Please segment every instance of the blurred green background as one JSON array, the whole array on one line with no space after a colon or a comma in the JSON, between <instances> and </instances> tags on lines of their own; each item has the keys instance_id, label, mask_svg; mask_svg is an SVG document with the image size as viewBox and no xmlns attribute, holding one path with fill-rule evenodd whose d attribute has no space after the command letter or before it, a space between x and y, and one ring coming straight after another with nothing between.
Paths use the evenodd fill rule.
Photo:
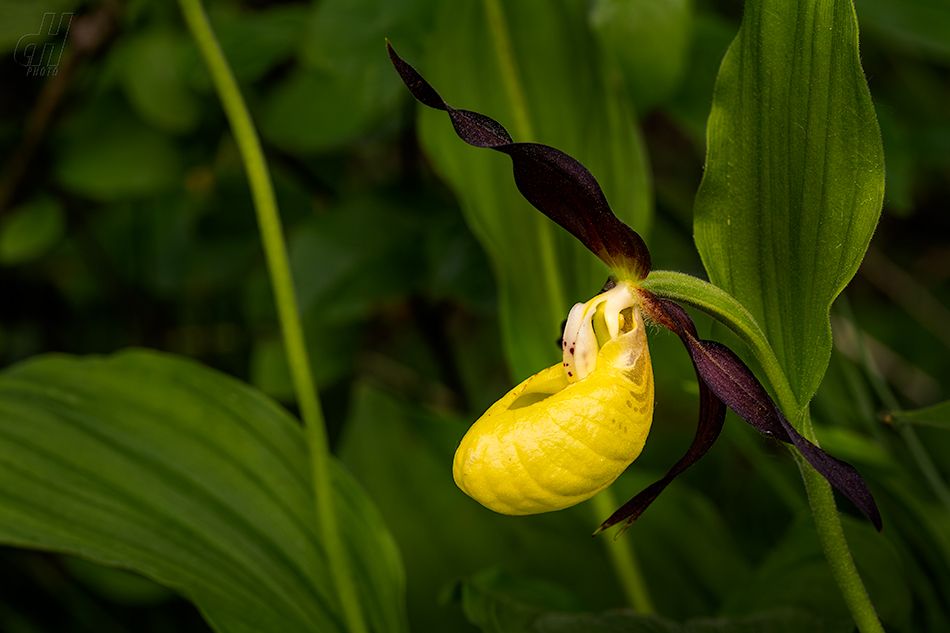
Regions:
<instances>
[{"instance_id":1,"label":"blurred green background","mask_svg":"<svg viewBox=\"0 0 950 633\"><path fill-rule=\"evenodd\" d=\"M416 68L479 66L479 61L447 59L438 44L454 7L434 0L328 0L309 2L209 1L205 6L258 126L276 186L310 350L335 450L376 501L401 547L407 572L409 617L413 631L472 631L460 602L473 592L519 594L527 605L599 611L624 606L601 543L588 536L598 522L588 507L523 519L493 515L464 496L451 482L451 454L468 425L518 379L506 366L493 263L467 224L456 197L417 140L417 107L388 63L384 37ZM292 409L291 389L244 171L216 97L174 2L0 1L0 367L47 351L95 355L137 345L189 356L251 383ZM884 214L865 263L833 312L836 351L812 410L822 446L861 469L881 507L886 529L881 536L840 503L856 560L888 631L950 631L950 435L944 427L884 424L887 411L925 407L950 398L950 7L944 0L854 0L860 24L862 61L880 121L888 169ZM836 622L848 616L821 556L796 467L787 454L730 415L722 442L672 486L626 536L636 549L659 613L674 620L790 608ZM647 2L549 0L547 11L574 15L568 36L604 50L605 77L622 77L648 160L645 226L655 267L705 276L692 242L692 200L702 175L705 124L718 65L741 20L741 1L670 0ZM59 556L0 549L0 631L206 631L197 610L146 580ZM651 339L659 407L647 450L616 486L622 500L652 481L681 455L695 430L696 390L692 368L677 339L656 331ZM555 58L533 58L533 81L573 85ZM550 340L550 364L558 360L557 325L540 318L538 337ZM47 14L72 14L67 31L45 36ZM502 83L488 72L465 77L472 90ZM731 342L723 329L699 318L701 333ZM585 301L600 288L582 279L576 301ZM538 14L536 38L546 39L544 15ZM447 101L464 109L463 97L442 91ZM936 467L921 470L921 450Z\"/></svg>"}]
</instances>

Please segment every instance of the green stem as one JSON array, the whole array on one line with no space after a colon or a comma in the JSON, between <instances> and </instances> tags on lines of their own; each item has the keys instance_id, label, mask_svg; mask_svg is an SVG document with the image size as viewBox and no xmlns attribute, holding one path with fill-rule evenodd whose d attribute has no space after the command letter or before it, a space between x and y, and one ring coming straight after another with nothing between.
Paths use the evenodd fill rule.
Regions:
<instances>
[{"instance_id":1,"label":"green stem","mask_svg":"<svg viewBox=\"0 0 950 633\"><path fill-rule=\"evenodd\" d=\"M602 538L603 543L615 573L620 582L629 606L635 611L641 614L652 614L657 612L651 598L643 575L629 538L618 538L610 539ZM591 507L597 521L602 521L606 517L610 516L619 505L611 488L607 488L592 499Z\"/></svg>"},{"instance_id":2,"label":"green stem","mask_svg":"<svg viewBox=\"0 0 950 633\"><path fill-rule=\"evenodd\" d=\"M763 369L777 399L785 412L797 410L796 401L786 376L764 332L749 311L731 295L716 286L692 276L672 271L651 271L650 275L640 285L657 295L697 309L711 316L739 337L749 348ZM790 410L786 405L794 405Z\"/></svg>"},{"instance_id":3,"label":"green stem","mask_svg":"<svg viewBox=\"0 0 950 633\"><path fill-rule=\"evenodd\" d=\"M818 537L830 569L855 623L861 633L885 633L852 557L841 523L831 486L801 455L797 450L791 449L799 466L808 496ZM807 406L795 426L802 435L817 445ZM783 405L784 411L792 410Z\"/></svg>"},{"instance_id":4,"label":"green stem","mask_svg":"<svg viewBox=\"0 0 950 633\"><path fill-rule=\"evenodd\" d=\"M233 75L215 37L200 0L179 0L181 10L210 73L246 168L255 208L293 384L304 424L310 453L317 519L331 574L336 581L336 589L348 630L354 633L363 633L367 630L361 612L355 585L338 525L332 487L329 444L319 400L314 384L296 301L292 277L274 192L257 133Z\"/></svg>"},{"instance_id":5,"label":"green stem","mask_svg":"<svg viewBox=\"0 0 950 633\"><path fill-rule=\"evenodd\" d=\"M861 633L885 633L856 567L845 537L831 487L826 480L796 452L796 459L799 465L808 495L818 536L829 567L855 623Z\"/></svg>"}]
</instances>

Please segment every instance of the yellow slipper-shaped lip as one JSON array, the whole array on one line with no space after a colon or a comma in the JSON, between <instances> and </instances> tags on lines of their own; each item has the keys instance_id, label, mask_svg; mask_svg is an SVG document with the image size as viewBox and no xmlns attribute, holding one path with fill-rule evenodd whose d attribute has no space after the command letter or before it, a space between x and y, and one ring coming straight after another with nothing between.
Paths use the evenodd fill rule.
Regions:
<instances>
[{"instance_id":1,"label":"yellow slipper-shaped lip","mask_svg":"<svg viewBox=\"0 0 950 633\"><path fill-rule=\"evenodd\" d=\"M489 509L508 515L525 515L564 509L590 498L611 484L641 452L652 422L654 393L652 368L642 319L634 308L632 328L605 343L596 354L596 368L577 382L569 382L564 364L555 365L525 380L497 402L473 424L461 442L455 456L453 474L457 485L467 494Z\"/></svg>"}]
</instances>

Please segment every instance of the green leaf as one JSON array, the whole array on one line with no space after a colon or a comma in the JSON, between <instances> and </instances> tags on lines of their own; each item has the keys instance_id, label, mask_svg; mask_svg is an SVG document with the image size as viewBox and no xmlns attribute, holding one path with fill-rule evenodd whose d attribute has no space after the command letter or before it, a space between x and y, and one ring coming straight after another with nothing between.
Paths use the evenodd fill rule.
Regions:
<instances>
[{"instance_id":1,"label":"green leaf","mask_svg":"<svg viewBox=\"0 0 950 633\"><path fill-rule=\"evenodd\" d=\"M395 108L403 89L398 76L393 73L383 48L384 39L406 40L408 51L421 40L432 21L432 0L327 0L313 5L312 14L306 17L300 51L301 67L283 82L267 97L261 122L262 134L277 145L295 152L312 152L340 146L364 134L380 121L384 113Z\"/></svg>"},{"instance_id":2,"label":"green leaf","mask_svg":"<svg viewBox=\"0 0 950 633\"><path fill-rule=\"evenodd\" d=\"M732 294L763 328L788 379L798 408L806 406L824 375L831 352L830 305L857 270L879 218L883 198L884 168L880 134L858 55L856 18L849 0L825 0L807 4L770 0L748 2L741 29L722 63L708 126L708 149L705 174L695 203L695 240L712 283Z\"/></svg>"},{"instance_id":3,"label":"green leaf","mask_svg":"<svg viewBox=\"0 0 950 633\"><path fill-rule=\"evenodd\" d=\"M424 239L423 231L429 218L409 206L396 195L383 196L361 193L342 197L337 204L311 219L297 225L289 246L301 314L316 310L326 318L349 320L366 316L379 301L410 293L416 276L424 268L425 262L420 246ZM358 231L353 227L367 227Z\"/></svg>"},{"instance_id":4,"label":"green leaf","mask_svg":"<svg viewBox=\"0 0 950 633\"><path fill-rule=\"evenodd\" d=\"M301 153L325 151L352 141L368 127L378 112L367 104L355 101L354 93L358 94L360 90L352 76L297 70L277 86L265 102L261 120L261 133L268 140L286 150Z\"/></svg>"},{"instance_id":5,"label":"green leaf","mask_svg":"<svg viewBox=\"0 0 950 633\"><path fill-rule=\"evenodd\" d=\"M606 86L590 36L583 29L587 19L581 2L553 11L548 3L536 0L514 3L490 3L468 0L442 4L428 58L416 61L394 38L393 45L436 89L449 105L487 115L505 127L516 142L536 142L555 147L577 159L594 174L617 216L645 236L650 224L650 190L639 138L628 103ZM434 160L435 167L457 193L468 222L492 259L499 286L501 316L508 361L516 378L523 378L557 361L559 328L571 305L595 295L606 279L608 270L576 240L529 205L514 186L509 158L468 146L458 138L442 112L421 111L422 144ZM497 6L500 13L490 20L486 8Z\"/></svg>"},{"instance_id":6,"label":"green leaf","mask_svg":"<svg viewBox=\"0 0 950 633\"><path fill-rule=\"evenodd\" d=\"M69 574L95 593L117 604L138 605L155 605L163 603L174 598L174 593L165 587L134 573L120 569L105 567L90 562L84 559L70 556L62 556L60 561Z\"/></svg>"},{"instance_id":7,"label":"green leaf","mask_svg":"<svg viewBox=\"0 0 950 633\"><path fill-rule=\"evenodd\" d=\"M186 58L192 46L185 34L167 29L157 28L133 35L116 53L119 57L122 84L129 101L143 120L165 131L173 133L184 133L193 130L199 122L200 110L199 101L185 84Z\"/></svg>"},{"instance_id":8,"label":"green leaf","mask_svg":"<svg viewBox=\"0 0 950 633\"><path fill-rule=\"evenodd\" d=\"M825 633L851 633L853 626L849 621L825 619L806 612L785 608L737 618L705 618L692 620L681 624L656 616L647 616L617 612L610 612L597 615L547 614L537 619L536 630L540 633L799 633L804 630Z\"/></svg>"},{"instance_id":9,"label":"green leaf","mask_svg":"<svg viewBox=\"0 0 950 633\"><path fill-rule=\"evenodd\" d=\"M716 77L724 54L735 37L738 26L717 13L706 11L697 11L692 19L691 39L684 74L674 95L670 97L665 105L665 110L674 117L697 142L701 142L704 138Z\"/></svg>"},{"instance_id":10,"label":"green leaf","mask_svg":"<svg viewBox=\"0 0 950 633\"><path fill-rule=\"evenodd\" d=\"M743 617L729 618L705 618L691 620L681 624L656 616L644 616L620 612L610 612L596 615L582 614L546 614L536 620L535 629L538 633L798 633L805 631L820 633L851 633L853 626L848 620L829 620L806 612L784 608Z\"/></svg>"},{"instance_id":11,"label":"green leaf","mask_svg":"<svg viewBox=\"0 0 950 633\"><path fill-rule=\"evenodd\" d=\"M593 31L606 55L616 62L622 77L626 82L637 111L644 112L667 98L677 86L685 70L692 32L692 0L596 0L591 4L589 19Z\"/></svg>"},{"instance_id":12,"label":"green leaf","mask_svg":"<svg viewBox=\"0 0 950 633\"><path fill-rule=\"evenodd\" d=\"M54 171L57 181L71 191L96 200L107 201L133 197L144 197L171 189L181 180L182 160L179 151L168 136L144 125L122 110L120 105L106 97L94 101L70 123L56 161Z\"/></svg>"},{"instance_id":13,"label":"green leaf","mask_svg":"<svg viewBox=\"0 0 950 633\"><path fill-rule=\"evenodd\" d=\"M307 7L303 5L273 5L255 9L222 4L209 7L210 15L223 52L236 78L243 83L257 80L280 63L292 59L301 39L306 17ZM201 83L210 89L210 77L204 73ZM196 52L195 63L200 64ZM203 72L204 66L196 66Z\"/></svg>"},{"instance_id":14,"label":"green leaf","mask_svg":"<svg viewBox=\"0 0 950 633\"><path fill-rule=\"evenodd\" d=\"M500 569L494 568L479 573L467 579L460 586L462 607L468 620L487 633L528 633L537 630L534 624L540 614L547 610L568 611L580 611L580 605L572 595L556 585L533 579L518 578Z\"/></svg>"},{"instance_id":15,"label":"green leaf","mask_svg":"<svg viewBox=\"0 0 950 633\"><path fill-rule=\"evenodd\" d=\"M9 368L0 378L0 540L9 545L71 553L101 564L135 571L176 590L195 603L212 626L219 632L338 631L344 630L324 552L318 541L306 446L300 426L279 407L244 384L191 362L150 352L132 351L105 358L43 357ZM341 467L333 470L339 517L364 612L373 632L404 631L401 597L403 578L398 553L372 504Z\"/></svg>"},{"instance_id":16,"label":"green leaf","mask_svg":"<svg viewBox=\"0 0 950 633\"><path fill-rule=\"evenodd\" d=\"M359 81L368 87L376 83L377 89L384 88L391 98L402 90L397 77L393 76L385 55L381 55L384 38L404 40L406 50L415 53L420 49L419 41L427 34L432 22L435 0L326 0L315 5L306 26L307 31L300 50L301 60L307 68L359 75Z\"/></svg>"},{"instance_id":17,"label":"green leaf","mask_svg":"<svg viewBox=\"0 0 950 633\"><path fill-rule=\"evenodd\" d=\"M9 212L0 224L0 264L17 264L34 260L42 256L60 240L65 230L65 220L60 203L53 198L41 196Z\"/></svg>"},{"instance_id":18,"label":"green leaf","mask_svg":"<svg viewBox=\"0 0 950 633\"><path fill-rule=\"evenodd\" d=\"M895 421L906 423L929 426L950 430L950 401L946 401L926 408L908 411L892 411L888 416Z\"/></svg>"}]
</instances>

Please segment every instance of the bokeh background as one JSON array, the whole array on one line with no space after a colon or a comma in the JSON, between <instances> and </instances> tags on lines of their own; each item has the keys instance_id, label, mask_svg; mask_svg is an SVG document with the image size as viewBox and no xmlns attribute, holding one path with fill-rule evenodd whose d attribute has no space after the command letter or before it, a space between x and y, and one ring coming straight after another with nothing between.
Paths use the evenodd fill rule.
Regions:
<instances>
[{"instance_id":1,"label":"bokeh background","mask_svg":"<svg viewBox=\"0 0 950 633\"><path fill-rule=\"evenodd\" d=\"M587 507L519 520L493 515L454 489L450 457L466 426L522 376L507 366L492 259L470 230L453 191L417 140L417 107L388 63L385 37L418 69L449 63L434 43L454 4L434 0L208 1L205 5L260 131L285 225L308 342L335 450L376 501L400 546L407 571L409 619L414 631L472 631L460 603L466 589L504 587L556 608L600 610L622 607L623 599L600 542L587 536L599 522ZM102 354L135 345L186 355L248 382L295 410L245 173L218 102L175 3L150 1L0 0L0 367L43 353ZM857 0L862 60L880 122L888 169L883 217L863 267L832 312L836 351L812 409L821 445L861 469L882 507L886 528L879 536L844 502L840 503L855 557L882 618L891 631L950 631L950 426L905 424L888 412L929 406L950 399L950 7L945 0ZM659 612L672 619L793 608L836 621L848 616L820 554L797 469L787 453L729 415L722 442L672 486L624 538L631 538ZM645 2L550 0L548 10L588 16L571 24L571 36L615 51L622 66L650 168L649 242L656 267L705 276L692 241L692 201L702 175L705 125L719 62L741 22L741 1L675 0ZM2 548L0 555L0 631L207 631L196 609L145 579L65 557ZM655 331L651 341L659 409L647 450L616 486L622 500L664 472L685 450L695 427L697 392L690 362L675 338ZM620 6L639 18L614 31L597 18ZM563 67L538 59L539 77L564 82ZM558 329L542 321L537 336L550 338L551 363L556 362ZM465 78L476 89L502 80L487 73ZM699 318L703 334L729 341L723 330ZM69 31L48 32L67 13Z\"/></svg>"}]
</instances>

